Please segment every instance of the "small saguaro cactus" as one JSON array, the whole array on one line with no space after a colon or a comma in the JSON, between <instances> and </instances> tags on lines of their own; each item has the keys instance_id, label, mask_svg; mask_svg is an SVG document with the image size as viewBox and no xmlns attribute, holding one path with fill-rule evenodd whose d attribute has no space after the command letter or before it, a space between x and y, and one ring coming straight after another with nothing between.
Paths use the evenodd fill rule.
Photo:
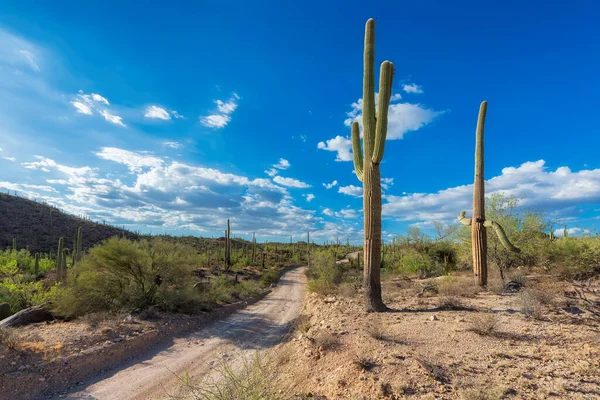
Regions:
<instances>
[{"instance_id":1,"label":"small saguaro cactus","mask_svg":"<svg viewBox=\"0 0 600 400\"><path fill-rule=\"evenodd\" d=\"M256 248L256 239L255 232L253 232L253 236L252 253L252 264L256 263L255 262Z\"/></svg>"},{"instance_id":2,"label":"small saguaro cactus","mask_svg":"<svg viewBox=\"0 0 600 400\"><path fill-rule=\"evenodd\" d=\"M310 233L311 232L307 231L307 264L309 268L310 266Z\"/></svg>"},{"instance_id":3,"label":"small saguaro cactus","mask_svg":"<svg viewBox=\"0 0 600 400\"><path fill-rule=\"evenodd\" d=\"M13 238L12 243L12 248L15 252L17 249L17 243L16 238Z\"/></svg>"},{"instance_id":4,"label":"small saguaro cactus","mask_svg":"<svg viewBox=\"0 0 600 400\"><path fill-rule=\"evenodd\" d=\"M64 257L63 249L64 245L64 240L61 236L61 238L59 238L57 254L56 269L57 281L62 282L63 273L62 270L63 266L63 262L62 258Z\"/></svg>"},{"instance_id":5,"label":"small saguaro cactus","mask_svg":"<svg viewBox=\"0 0 600 400\"><path fill-rule=\"evenodd\" d=\"M231 265L231 252L230 231L230 221L228 218L227 223L227 228L225 231L225 257L224 255L225 263L225 269L229 269Z\"/></svg>"},{"instance_id":6,"label":"small saguaro cactus","mask_svg":"<svg viewBox=\"0 0 600 400\"><path fill-rule=\"evenodd\" d=\"M361 148L360 131L358 122L353 123L351 129L355 173L363 185L364 229L364 280L366 300L366 310L379 312L387 309L383 302L381 295L380 268L381 264L381 215L382 209L380 171L380 164L383 157L387 132L387 123L394 71L394 67L391 62L385 61L381 64L378 101L378 106L376 111L375 96L374 70L375 24L374 19L370 19L366 22L364 48L363 105L362 117L364 156Z\"/></svg>"},{"instance_id":7,"label":"small saguaro cactus","mask_svg":"<svg viewBox=\"0 0 600 400\"><path fill-rule=\"evenodd\" d=\"M487 109L487 101L482 101L480 108L476 131L475 170L473 196L473 214L471 218L466 217L466 212L462 211L457 219L464 225L471 226L472 238L472 248L474 276L479 286L484 287L487 285L487 241L486 228L491 227L493 228L502 244L507 250L519 253L520 249L511 244L502 227L497 222L485 219L484 158L484 126Z\"/></svg>"},{"instance_id":8,"label":"small saguaro cactus","mask_svg":"<svg viewBox=\"0 0 600 400\"><path fill-rule=\"evenodd\" d=\"M563 233L563 237L566 238L568 237L568 234L567 225L564 225Z\"/></svg>"},{"instance_id":9,"label":"small saguaro cactus","mask_svg":"<svg viewBox=\"0 0 600 400\"><path fill-rule=\"evenodd\" d=\"M35 254L34 267L34 274L37 276L39 273L39 266L40 254L38 253Z\"/></svg>"},{"instance_id":10,"label":"small saguaro cactus","mask_svg":"<svg viewBox=\"0 0 600 400\"><path fill-rule=\"evenodd\" d=\"M83 255L82 250L82 229L80 226L77 231L77 235L75 251L75 261L79 262L81 259Z\"/></svg>"}]
</instances>

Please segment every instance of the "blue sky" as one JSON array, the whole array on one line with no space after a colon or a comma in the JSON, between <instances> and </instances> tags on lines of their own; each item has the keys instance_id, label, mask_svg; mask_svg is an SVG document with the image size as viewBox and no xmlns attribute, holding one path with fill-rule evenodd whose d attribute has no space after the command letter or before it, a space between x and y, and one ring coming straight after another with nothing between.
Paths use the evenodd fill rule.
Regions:
<instances>
[{"instance_id":1,"label":"blue sky","mask_svg":"<svg viewBox=\"0 0 600 400\"><path fill-rule=\"evenodd\" d=\"M376 18L376 63L389 59L396 67L388 140L381 169L384 180L384 231L387 239L414 224L428 230L433 220L451 222L461 210L470 208L473 173L474 134L479 102L489 101L486 129L486 174L488 191L518 195L523 206L544 210L553 223L567 223L571 229L596 226L600 197L599 118L600 6L597 2L503 2L499 3L427 1L413 2L301 2L178 2L149 8L147 2L33 2L8 0L0 8L0 189L17 190L21 195L43 199L69 211L148 232L188 233L206 236L221 234L226 218L231 218L235 234L246 237L254 231L266 238L300 237L310 229L317 241L338 237L359 243L362 232L360 184L353 174L348 122L360 114L364 22L370 17Z\"/></svg>"}]
</instances>

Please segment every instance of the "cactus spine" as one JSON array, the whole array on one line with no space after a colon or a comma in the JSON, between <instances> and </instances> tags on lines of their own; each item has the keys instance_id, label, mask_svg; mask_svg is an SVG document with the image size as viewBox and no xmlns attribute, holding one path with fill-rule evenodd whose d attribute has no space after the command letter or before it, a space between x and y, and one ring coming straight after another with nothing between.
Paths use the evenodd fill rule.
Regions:
<instances>
[{"instance_id":1,"label":"cactus spine","mask_svg":"<svg viewBox=\"0 0 600 400\"><path fill-rule=\"evenodd\" d=\"M381 198L380 165L383 156L387 131L387 122L389 105L391 96L394 71L394 67L391 62L385 61L381 64L380 71L379 93L377 115L375 103L374 62L375 32L375 23L372 18L366 22L364 48L363 107L362 115L363 125L364 158L361 148L359 124L354 122L351 129L355 171L358 178L363 184L364 228L364 280L367 311L385 311L387 308L382 301L380 276L381 258Z\"/></svg>"},{"instance_id":2,"label":"cactus spine","mask_svg":"<svg viewBox=\"0 0 600 400\"><path fill-rule=\"evenodd\" d=\"M466 226L471 226L472 238L472 246L473 266L474 276L479 286L484 287L487 285L487 241L486 228L491 227L493 228L503 246L509 251L520 252L520 249L511 244L502 227L496 222L485 218L484 158L484 126L487 109L487 102L483 101L480 106L476 132L475 168L473 196L473 214L471 218L466 217L466 212L462 211L457 219Z\"/></svg>"}]
</instances>

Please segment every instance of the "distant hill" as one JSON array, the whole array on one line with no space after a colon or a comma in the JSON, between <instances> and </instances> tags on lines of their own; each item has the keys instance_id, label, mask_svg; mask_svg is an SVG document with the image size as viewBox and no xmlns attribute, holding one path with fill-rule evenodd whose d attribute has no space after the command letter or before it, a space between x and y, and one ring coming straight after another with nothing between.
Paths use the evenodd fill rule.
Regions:
<instances>
[{"instance_id":1,"label":"distant hill","mask_svg":"<svg viewBox=\"0 0 600 400\"><path fill-rule=\"evenodd\" d=\"M78 228L82 226L82 245L84 249L88 248L108 238L115 236L124 236L130 238L138 238L137 234L116 227L95 222L62 212L57 207L8 194L0 193L0 249L13 248L13 238L16 238L17 249L28 248L32 253L41 252L45 253L56 250L59 238L63 237L65 241L65 247L71 248Z\"/></svg>"}]
</instances>

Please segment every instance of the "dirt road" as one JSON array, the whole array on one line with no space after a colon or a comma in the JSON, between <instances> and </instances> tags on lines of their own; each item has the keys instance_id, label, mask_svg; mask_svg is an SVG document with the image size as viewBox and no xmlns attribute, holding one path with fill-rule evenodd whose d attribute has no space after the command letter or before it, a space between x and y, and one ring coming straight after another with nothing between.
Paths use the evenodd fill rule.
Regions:
<instances>
[{"instance_id":1,"label":"dirt road","mask_svg":"<svg viewBox=\"0 0 600 400\"><path fill-rule=\"evenodd\" d=\"M252 351L266 349L279 342L288 329L289 324L299 313L302 302L305 281L304 268L296 268L284 274L275 288L264 299L229 317L183 338L175 339L173 343L141 358L134 360L129 364L86 383L87 387L60 398L77 399L125 400L130 399L159 399L178 394L181 385L178 378L188 374L193 377L205 375L223 358L231 359Z\"/></svg>"}]
</instances>

